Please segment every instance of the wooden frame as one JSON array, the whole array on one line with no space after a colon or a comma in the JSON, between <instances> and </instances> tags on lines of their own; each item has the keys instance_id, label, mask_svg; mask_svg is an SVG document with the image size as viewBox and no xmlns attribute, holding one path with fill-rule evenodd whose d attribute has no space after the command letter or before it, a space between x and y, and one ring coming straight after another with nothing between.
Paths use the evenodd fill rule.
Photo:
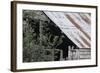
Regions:
<instances>
[{"instance_id":1,"label":"wooden frame","mask_svg":"<svg viewBox=\"0 0 100 73\"><path fill-rule=\"evenodd\" d=\"M41 70L45 70L60 69L72 68L76 68L91 67L96 67L97 65L97 51L98 53L97 48L97 6L81 5L65 4L49 3L32 2L21 1L12 1L11 4L11 71L17 72L22 71L32 71ZM51 8L46 6L50 6L53 7L53 6L58 8L61 7L66 7L77 8L75 9L79 8L81 11L81 8L86 9L88 10L89 8L92 16L94 14L95 17L92 19L96 22L94 22L95 26L95 30L91 29L91 30L95 31L94 34L95 40L94 40L95 42L94 47L95 45L94 52L95 50L95 54L93 54L95 58L93 58L93 62L94 60L93 64L90 60L91 64L87 65L89 64L80 65L82 64L78 65L74 65L64 66L66 65L62 66L63 65L59 66L61 65L57 66L53 66L47 67L49 66L45 67L47 66L43 67L39 67L35 68L36 67L30 68L32 67L26 68L22 68L18 67L20 68L16 67L21 65L18 65L18 60L19 62L18 57L18 35L17 37L18 33L18 26L17 26L20 20L18 22L18 16L19 18L18 13L18 8L20 12L21 4L22 5L22 11L23 9L24 8L25 11L25 7L23 7L25 5L28 6L36 5L37 7L39 6L48 7L43 9L46 9L45 10L45 12L47 8L47 11L51 10L49 8ZM94 12L92 13L91 11L93 8ZM52 8L51 11L53 11L52 9L54 8ZM41 11L42 9L38 10ZM49 15L48 18L50 19ZM91 41L90 44L92 45L94 44L91 44ZM93 23L90 24L93 25ZM35 61L34 65L36 63ZM27 7L26 10L28 9ZM33 8L29 9L30 10ZM55 63L58 64L60 63ZM44 64L39 64L42 65ZM19 4L19 8L18 6ZM39 9L35 9L37 10ZM58 11L60 11L59 9ZM52 19L51 21L53 21ZM85 48L87 48L86 46ZM73 60L72 62L74 62ZM67 63L66 61L65 63ZM50 65L52 65L51 63ZM34 11L34 8L33 9ZM92 57L92 54L91 55Z\"/></svg>"}]
</instances>

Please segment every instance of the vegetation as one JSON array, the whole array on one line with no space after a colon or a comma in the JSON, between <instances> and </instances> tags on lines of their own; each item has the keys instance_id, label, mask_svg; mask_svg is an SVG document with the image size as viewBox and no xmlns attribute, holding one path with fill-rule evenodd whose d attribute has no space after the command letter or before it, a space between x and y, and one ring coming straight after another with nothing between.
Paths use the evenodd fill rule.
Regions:
<instances>
[{"instance_id":1,"label":"vegetation","mask_svg":"<svg viewBox=\"0 0 100 73\"><path fill-rule=\"evenodd\" d=\"M23 10L23 62L34 62L47 61L51 61L55 60L54 55L54 49L56 49L63 41L64 36L63 36L61 31L59 29L57 30L58 29L55 30L55 26L57 29L57 26L51 21L49 19L42 11L24 10ZM57 31L59 33L54 33L54 31ZM55 50L56 51L55 53L59 52Z\"/></svg>"}]
</instances>

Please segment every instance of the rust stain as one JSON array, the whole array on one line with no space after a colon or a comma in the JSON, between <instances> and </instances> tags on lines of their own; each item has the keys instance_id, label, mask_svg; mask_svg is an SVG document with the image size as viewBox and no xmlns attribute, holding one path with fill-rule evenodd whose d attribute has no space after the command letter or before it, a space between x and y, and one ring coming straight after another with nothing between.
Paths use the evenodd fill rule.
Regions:
<instances>
[{"instance_id":1,"label":"rust stain","mask_svg":"<svg viewBox=\"0 0 100 73\"><path fill-rule=\"evenodd\" d=\"M83 41L88 47L91 47L91 45L83 36L79 35L80 37Z\"/></svg>"},{"instance_id":2,"label":"rust stain","mask_svg":"<svg viewBox=\"0 0 100 73\"><path fill-rule=\"evenodd\" d=\"M67 18L70 20L73 25L75 25L75 27L81 31L82 33L83 31L83 35L84 33L86 37L90 40L91 40L91 37L84 31L82 29L79 25L79 24L74 21L72 17L69 16L71 15L66 14Z\"/></svg>"},{"instance_id":3,"label":"rust stain","mask_svg":"<svg viewBox=\"0 0 100 73\"><path fill-rule=\"evenodd\" d=\"M87 16L83 14L84 15L80 14L80 16L87 24L91 25L91 21Z\"/></svg>"},{"instance_id":4,"label":"rust stain","mask_svg":"<svg viewBox=\"0 0 100 73\"><path fill-rule=\"evenodd\" d=\"M73 38L83 47L81 48L86 48L86 46L84 46L77 38Z\"/></svg>"}]
</instances>

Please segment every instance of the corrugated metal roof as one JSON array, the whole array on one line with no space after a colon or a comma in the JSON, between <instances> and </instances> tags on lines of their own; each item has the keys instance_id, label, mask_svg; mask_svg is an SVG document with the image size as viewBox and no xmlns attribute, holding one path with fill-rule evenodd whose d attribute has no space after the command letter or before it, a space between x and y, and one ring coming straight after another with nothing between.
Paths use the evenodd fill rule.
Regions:
<instances>
[{"instance_id":1,"label":"corrugated metal roof","mask_svg":"<svg viewBox=\"0 0 100 73\"><path fill-rule=\"evenodd\" d=\"M91 46L91 36L90 38L91 32L91 15L88 13L80 13L72 12L74 13L70 12L58 12L48 11L44 11L45 14L59 27L63 32L67 37L68 35L68 38L72 40L79 48L90 48Z\"/></svg>"}]
</instances>

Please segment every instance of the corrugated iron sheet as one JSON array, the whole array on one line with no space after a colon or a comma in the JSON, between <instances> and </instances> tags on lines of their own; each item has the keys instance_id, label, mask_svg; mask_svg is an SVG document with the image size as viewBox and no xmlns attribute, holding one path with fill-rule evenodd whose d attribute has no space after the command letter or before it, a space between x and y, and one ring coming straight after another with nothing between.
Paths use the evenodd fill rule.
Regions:
<instances>
[{"instance_id":1,"label":"corrugated iron sheet","mask_svg":"<svg viewBox=\"0 0 100 73\"><path fill-rule=\"evenodd\" d=\"M59 27L63 32L67 37L68 35L68 38L72 40L79 48L90 48L91 46L91 17L90 13L84 13L70 12L58 12L48 11L44 11L45 14Z\"/></svg>"}]
</instances>

